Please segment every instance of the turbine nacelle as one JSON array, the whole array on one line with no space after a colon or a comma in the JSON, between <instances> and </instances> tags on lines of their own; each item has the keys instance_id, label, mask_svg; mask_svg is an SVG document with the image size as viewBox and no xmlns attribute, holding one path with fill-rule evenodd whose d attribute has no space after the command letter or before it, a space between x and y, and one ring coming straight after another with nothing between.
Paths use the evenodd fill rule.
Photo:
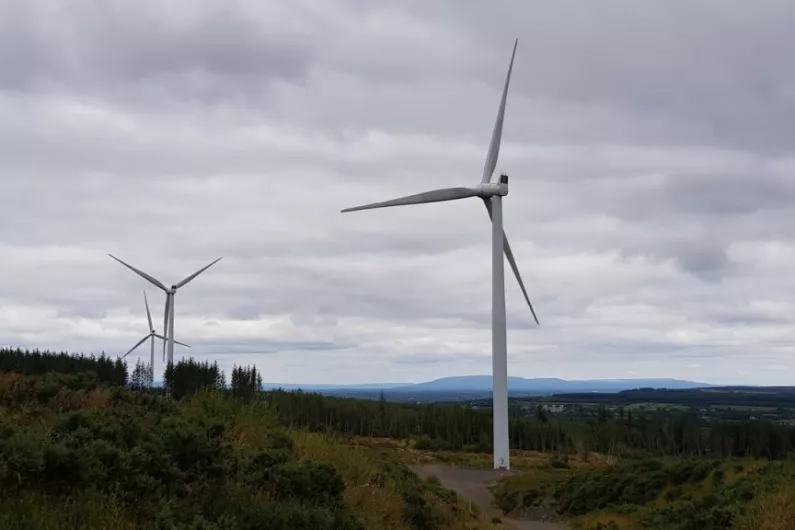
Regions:
<instances>
[{"instance_id":1,"label":"turbine nacelle","mask_svg":"<svg viewBox=\"0 0 795 530\"><path fill-rule=\"evenodd\" d=\"M491 183L491 182L479 184L476 188L478 191L478 196L484 199L487 199L493 196L506 196L509 190L508 185L508 179L507 175L502 175L498 182Z\"/></svg>"}]
</instances>

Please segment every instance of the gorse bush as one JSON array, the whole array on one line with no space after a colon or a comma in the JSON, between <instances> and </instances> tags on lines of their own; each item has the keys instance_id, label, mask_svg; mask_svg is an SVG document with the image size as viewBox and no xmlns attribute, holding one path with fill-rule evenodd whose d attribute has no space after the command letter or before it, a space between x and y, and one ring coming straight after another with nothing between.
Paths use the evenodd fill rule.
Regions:
<instances>
[{"instance_id":1,"label":"gorse bush","mask_svg":"<svg viewBox=\"0 0 795 530\"><path fill-rule=\"evenodd\" d=\"M574 515L579 515L598 510L625 505L644 505L655 499L667 488L671 486L677 487L687 483L697 483L703 481L718 463L717 461L684 461L671 465L666 465L656 460L646 460L638 462L632 462L600 470L595 470L573 476L556 491L555 496L561 512Z\"/></svg>"},{"instance_id":2,"label":"gorse bush","mask_svg":"<svg viewBox=\"0 0 795 530\"><path fill-rule=\"evenodd\" d=\"M477 527L457 507L457 499L439 486L424 483L390 452L355 445L352 441L284 429L267 403L213 390L186 394L178 401L161 394L100 385L94 375L48 374L36 377L13 375L0 376L0 528L48 530L75 529L187 529L360 530L367 528L394 530L438 530Z\"/></svg>"},{"instance_id":3,"label":"gorse bush","mask_svg":"<svg viewBox=\"0 0 795 530\"><path fill-rule=\"evenodd\" d=\"M50 409L38 399L31 400L25 408L0 416L0 496L5 499L46 498L44 512L73 504L90 491L139 528L196 528L351 529L362 528L341 501L346 485L333 466L298 460L290 443L278 434L260 447L234 445L228 436L236 418L186 414L179 406L149 406L165 399L154 396L136 396L120 389L112 399L115 407L60 411ZM0 510L0 528L43 527L48 513L24 513L20 510ZM19 387L25 397L34 397L51 382L42 378L32 387ZM2 394L4 401L22 402L7 391ZM25 421L34 414L38 421Z\"/></svg>"},{"instance_id":4,"label":"gorse bush","mask_svg":"<svg viewBox=\"0 0 795 530\"><path fill-rule=\"evenodd\" d=\"M775 505L775 499L795 498L795 463L748 461L743 465L731 461L691 460L674 461L647 460L626 462L599 469L568 470L566 478L555 483L554 470L540 468L526 476L512 477L500 483L495 489L496 502L506 512L519 512L528 506L553 505L562 515L573 516L572 527L586 530L605 528L671 530L745 530L769 528L779 530L795 528L795 509Z\"/></svg>"}]
</instances>

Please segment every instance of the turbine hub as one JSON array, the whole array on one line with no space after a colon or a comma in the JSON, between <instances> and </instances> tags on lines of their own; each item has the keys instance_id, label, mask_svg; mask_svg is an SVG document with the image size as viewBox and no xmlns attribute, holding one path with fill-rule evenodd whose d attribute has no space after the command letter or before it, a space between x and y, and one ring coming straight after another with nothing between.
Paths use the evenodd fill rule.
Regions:
<instances>
[{"instance_id":1,"label":"turbine hub","mask_svg":"<svg viewBox=\"0 0 795 530\"><path fill-rule=\"evenodd\" d=\"M496 195L503 196L508 195L508 179L507 175L502 175L497 182L493 182L483 183L478 186L480 192L479 196L483 198L488 198Z\"/></svg>"}]
</instances>

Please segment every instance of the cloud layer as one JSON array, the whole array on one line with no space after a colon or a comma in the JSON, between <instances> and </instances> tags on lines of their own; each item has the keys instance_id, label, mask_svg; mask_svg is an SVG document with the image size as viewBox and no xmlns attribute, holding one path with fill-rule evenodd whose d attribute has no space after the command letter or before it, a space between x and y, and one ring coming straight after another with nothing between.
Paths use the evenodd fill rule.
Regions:
<instances>
[{"instance_id":1,"label":"cloud layer","mask_svg":"<svg viewBox=\"0 0 795 530\"><path fill-rule=\"evenodd\" d=\"M510 374L572 378L667 376L719 382L788 384L795 353L791 293L795 292L794 130L795 80L787 52L795 47L795 8L790 1L676 0L652 5L623 0L599 2L456 2L273 1L84 2L31 0L0 5L0 343L63 350L122 353L147 332L141 289L147 289L161 329L163 298L154 288L106 256L112 253L171 285L221 255L224 259L177 294L176 336L193 346L189 353L224 365L256 363L271 381L318 383L425 380L442 376L490 372L490 266L488 217L476 200L341 215L340 208L438 187L474 184L479 179L513 39L520 37L498 170L512 175L505 213L507 232L543 326L536 329L512 277L507 279Z\"/></svg>"}]
</instances>

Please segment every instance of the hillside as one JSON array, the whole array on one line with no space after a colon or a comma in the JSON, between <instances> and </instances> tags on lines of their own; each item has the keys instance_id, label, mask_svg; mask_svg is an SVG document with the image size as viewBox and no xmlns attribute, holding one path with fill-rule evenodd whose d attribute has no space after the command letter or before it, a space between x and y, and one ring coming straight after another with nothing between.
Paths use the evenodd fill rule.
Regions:
<instances>
[{"instance_id":1,"label":"hillside","mask_svg":"<svg viewBox=\"0 0 795 530\"><path fill-rule=\"evenodd\" d=\"M49 374L42 376L0 374L0 528L23 530L99 529L242 530L268 529L281 530L355 530L378 529L413 530L494 528L490 523L484 526L448 492L418 479L388 446L357 443L353 439L281 427L268 405L239 401L223 393L206 392L175 401L158 394L100 386L94 376Z\"/></svg>"},{"instance_id":2,"label":"hillside","mask_svg":"<svg viewBox=\"0 0 795 530\"><path fill-rule=\"evenodd\" d=\"M267 383L262 386L267 389L301 390L321 393L325 395L352 397L363 399L377 399L383 394L389 401L445 401L481 399L490 397L492 390L492 377L488 375L473 375L467 376L446 377L426 382L411 384L394 383L351 385L311 385ZM640 388L692 389L710 387L710 384L698 382L673 379L620 379L588 380L567 380L555 378L536 378L508 377L509 394L514 397L577 393L611 393Z\"/></svg>"},{"instance_id":3,"label":"hillside","mask_svg":"<svg viewBox=\"0 0 795 530\"><path fill-rule=\"evenodd\" d=\"M497 515L490 523L434 480L420 480L410 469L491 468L491 415L488 409L458 405L409 404L345 399L304 392L260 391L261 375L254 367L234 367L228 379L215 363L182 360L164 371L165 388L149 388L152 372L140 362L131 371L119 360L0 349L0 528L41 529L155 528L165 530L310 529L366 529L427 530L504 528ZM664 415L638 408L601 404L583 417L559 415L527 400L512 401L511 438L513 475L494 488L501 507L524 527L535 528L523 518L564 519L587 530L646 528L690 530L687 521L701 521L698 530L794 529L795 513L776 504L794 498L795 469L790 461L795 445L795 427L784 421L710 419L671 407ZM483 506L483 480L472 481L454 469L437 478L467 494L477 487L474 503ZM725 392L699 391L699 395L723 396Z\"/></svg>"},{"instance_id":4,"label":"hillside","mask_svg":"<svg viewBox=\"0 0 795 530\"><path fill-rule=\"evenodd\" d=\"M708 387L710 384L697 382L663 378L659 379L617 379L567 380L556 378L536 378L508 377L508 391L519 392L532 392L541 394L554 393L581 392L615 392L643 387L676 389L685 388ZM449 377L403 387L396 387L391 390L411 390L434 391L449 390L453 391L468 390L485 390L490 391L492 387L492 375L474 375L472 376Z\"/></svg>"}]
</instances>

